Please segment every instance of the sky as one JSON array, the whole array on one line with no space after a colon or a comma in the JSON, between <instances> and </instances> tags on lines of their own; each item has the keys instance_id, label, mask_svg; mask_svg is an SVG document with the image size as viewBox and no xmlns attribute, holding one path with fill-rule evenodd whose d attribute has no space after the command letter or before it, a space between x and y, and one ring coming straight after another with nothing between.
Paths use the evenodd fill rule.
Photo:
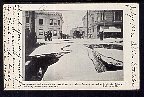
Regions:
<instances>
[{"instance_id":1,"label":"sky","mask_svg":"<svg viewBox=\"0 0 144 97\"><path fill-rule=\"evenodd\" d=\"M72 28L81 27L83 26L82 18L83 18L85 14L86 16L86 10L63 10L65 11L61 10L63 11L56 11L54 12L58 12L62 13L64 24L63 22L62 28L62 32L65 34L70 34L70 31Z\"/></svg>"}]
</instances>

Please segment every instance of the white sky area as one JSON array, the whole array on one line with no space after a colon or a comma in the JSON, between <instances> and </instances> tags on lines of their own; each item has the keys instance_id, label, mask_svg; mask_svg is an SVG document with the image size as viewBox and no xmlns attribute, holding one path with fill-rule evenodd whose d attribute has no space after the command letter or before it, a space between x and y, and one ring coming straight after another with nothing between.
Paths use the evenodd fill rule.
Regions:
<instances>
[{"instance_id":1,"label":"white sky area","mask_svg":"<svg viewBox=\"0 0 144 97\"><path fill-rule=\"evenodd\" d=\"M64 24L63 22L62 29L62 33L66 34L70 34L70 31L72 28L81 27L83 26L82 18L83 18L85 14L86 16L86 10L61 10L57 11L52 11L54 12L58 12L62 13Z\"/></svg>"}]
</instances>

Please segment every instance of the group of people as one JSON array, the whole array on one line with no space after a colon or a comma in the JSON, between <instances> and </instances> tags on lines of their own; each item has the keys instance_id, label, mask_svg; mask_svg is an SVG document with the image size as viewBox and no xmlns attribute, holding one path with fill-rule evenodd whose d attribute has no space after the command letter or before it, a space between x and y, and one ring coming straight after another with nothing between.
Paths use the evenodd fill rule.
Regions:
<instances>
[{"instance_id":1,"label":"group of people","mask_svg":"<svg viewBox=\"0 0 144 97\"><path fill-rule=\"evenodd\" d=\"M44 37L45 35L45 40L46 42L48 38L49 41L52 41L52 35L51 31L47 31L46 33L45 31Z\"/></svg>"},{"instance_id":2,"label":"group of people","mask_svg":"<svg viewBox=\"0 0 144 97\"><path fill-rule=\"evenodd\" d=\"M84 33L86 32L82 31L82 32L75 30L73 34L73 38L84 38Z\"/></svg>"},{"instance_id":3,"label":"group of people","mask_svg":"<svg viewBox=\"0 0 144 97\"><path fill-rule=\"evenodd\" d=\"M46 40L51 41L52 41L52 36L53 36L51 31L46 31L48 32L44 32L45 41L48 41ZM63 34L62 31L58 34L61 35L57 38L60 39L68 39L70 37L66 34Z\"/></svg>"}]
</instances>

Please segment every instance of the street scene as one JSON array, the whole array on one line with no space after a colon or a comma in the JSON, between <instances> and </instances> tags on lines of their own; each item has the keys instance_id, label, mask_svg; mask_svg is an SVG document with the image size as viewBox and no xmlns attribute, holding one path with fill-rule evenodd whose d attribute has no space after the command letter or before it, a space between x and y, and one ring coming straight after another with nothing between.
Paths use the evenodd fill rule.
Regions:
<instances>
[{"instance_id":1,"label":"street scene","mask_svg":"<svg viewBox=\"0 0 144 97\"><path fill-rule=\"evenodd\" d=\"M25 39L24 43L25 47L25 59L24 68L25 81L120 81L124 80L123 69L124 64L123 63L123 10L67 10L61 11L63 10L41 11L23 11L23 31Z\"/></svg>"}]
</instances>

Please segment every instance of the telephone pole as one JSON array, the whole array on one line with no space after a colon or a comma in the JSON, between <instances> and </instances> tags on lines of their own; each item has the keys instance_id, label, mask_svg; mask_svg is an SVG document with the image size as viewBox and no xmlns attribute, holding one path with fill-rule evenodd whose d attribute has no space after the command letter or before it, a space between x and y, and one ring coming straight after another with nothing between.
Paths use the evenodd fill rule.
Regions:
<instances>
[{"instance_id":1,"label":"telephone pole","mask_svg":"<svg viewBox=\"0 0 144 97\"><path fill-rule=\"evenodd\" d=\"M88 38L88 9L87 11L87 40Z\"/></svg>"},{"instance_id":2,"label":"telephone pole","mask_svg":"<svg viewBox=\"0 0 144 97\"><path fill-rule=\"evenodd\" d=\"M31 32L31 37L32 45L34 46L36 43L36 38L35 25L35 11L31 11L31 27L32 25Z\"/></svg>"}]
</instances>

